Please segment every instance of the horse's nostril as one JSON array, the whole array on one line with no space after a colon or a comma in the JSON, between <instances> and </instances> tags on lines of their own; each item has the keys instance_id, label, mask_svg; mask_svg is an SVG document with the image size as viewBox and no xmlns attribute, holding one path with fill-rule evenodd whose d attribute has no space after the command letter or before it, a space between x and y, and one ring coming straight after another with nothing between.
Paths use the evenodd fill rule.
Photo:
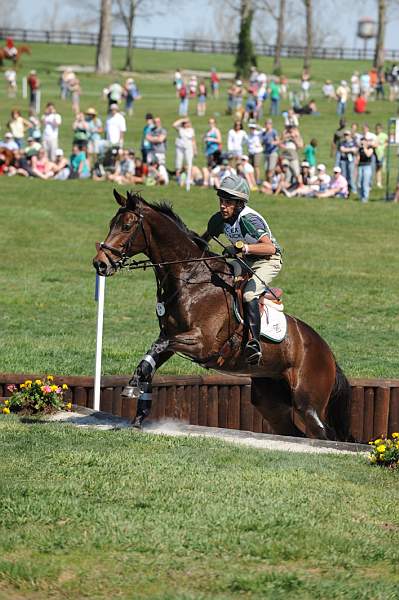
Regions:
<instances>
[{"instance_id":1,"label":"horse's nostril","mask_svg":"<svg viewBox=\"0 0 399 600\"><path fill-rule=\"evenodd\" d=\"M97 261L95 260L94 259L93 264L98 274L101 275L105 274L107 270L107 264L101 261Z\"/></svg>"}]
</instances>

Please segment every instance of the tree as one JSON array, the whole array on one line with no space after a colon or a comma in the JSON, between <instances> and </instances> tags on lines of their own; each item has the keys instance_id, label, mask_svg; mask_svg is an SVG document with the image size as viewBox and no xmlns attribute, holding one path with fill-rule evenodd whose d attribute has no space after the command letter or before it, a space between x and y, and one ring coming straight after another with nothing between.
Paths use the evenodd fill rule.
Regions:
<instances>
[{"instance_id":1,"label":"tree","mask_svg":"<svg viewBox=\"0 0 399 600\"><path fill-rule=\"evenodd\" d=\"M310 68L313 44L313 0L303 0L305 7L306 29L306 44L304 54L304 69L309 70Z\"/></svg>"},{"instance_id":2,"label":"tree","mask_svg":"<svg viewBox=\"0 0 399 600\"><path fill-rule=\"evenodd\" d=\"M373 66L378 69L382 69L384 65L384 58L385 33L386 23L386 0L378 0L378 25L376 41L374 60Z\"/></svg>"},{"instance_id":3,"label":"tree","mask_svg":"<svg viewBox=\"0 0 399 600\"><path fill-rule=\"evenodd\" d=\"M100 25L96 58L96 72L100 74L106 74L110 72L112 67L111 57L112 59L112 0L101 0Z\"/></svg>"},{"instance_id":4,"label":"tree","mask_svg":"<svg viewBox=\"0 0 399 600\"><path fill-rule=\"evenodd\" d=\"M276 24L276 35L275 50L273 64L273 72L277 73L281 72L281 55L284 38L285 24L286 4L286 0L278 0L278 4L275 0L264 0L263 6L259 7L268 13L267 14L272 17Z\"/></svg>"},{"instance_id":5,"label":"tree","mask_svg":"<svg viewBox=\"0 0 399 600\"><path fill-rule=\"evenodd\" d=\"M132 55L133 49L132 47L135 18L140 5L146 0L117 0L118 10L117 17L122 21L127 31L128 39L124 69L132 71Z\"/></svg>"},{"instance_id":6,"label":"tree","mask_svg":"<svg viewBox=\"0 0 399 600\"><path fill-rule=\"evenodd\" d=\"M247 77L249 74L251 65L256 65L256 58L254 52L251 34L252 21L254 12L252 2L252 0L241 0L240 9L240 27L237 52L235 62L236 72L238 77Z\"/></svg>"}]
</instances>

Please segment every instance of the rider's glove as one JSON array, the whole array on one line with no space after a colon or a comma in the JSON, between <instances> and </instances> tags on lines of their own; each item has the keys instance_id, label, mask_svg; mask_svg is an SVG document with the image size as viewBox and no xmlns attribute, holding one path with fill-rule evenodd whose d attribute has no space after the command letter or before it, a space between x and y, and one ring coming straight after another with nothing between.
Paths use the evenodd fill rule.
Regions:
<instances>
[{"instance_id":1,"label":"rider's glove","mask_svg":"<svg viewBox=\"0 0 399 600\"><path fill-rule=\"evenodd\" d=\"M245 245L242 241L237 241L234 246L230 246L226 247L223 253L224 256L231 257L241 256L242 257Z\"/></svg>"}]
</instances>

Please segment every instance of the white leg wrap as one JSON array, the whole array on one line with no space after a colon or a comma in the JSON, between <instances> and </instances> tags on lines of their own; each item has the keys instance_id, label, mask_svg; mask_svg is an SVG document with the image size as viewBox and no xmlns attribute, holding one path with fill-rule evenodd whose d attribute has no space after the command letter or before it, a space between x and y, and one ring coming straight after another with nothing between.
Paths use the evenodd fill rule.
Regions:
<instances>
[{"instance_id":1,"label":"white leg wrap","mask_svg":"<svg viewBox=\"0 0 399 600\"><path fill-rule=\"evenodd\" d=\"M145 355L143 359L143 361L144 361L150 364L152 368L152 371L155 371L156 369L156 365L155 361L151 355Z\"/></svg>"}]
</instances>

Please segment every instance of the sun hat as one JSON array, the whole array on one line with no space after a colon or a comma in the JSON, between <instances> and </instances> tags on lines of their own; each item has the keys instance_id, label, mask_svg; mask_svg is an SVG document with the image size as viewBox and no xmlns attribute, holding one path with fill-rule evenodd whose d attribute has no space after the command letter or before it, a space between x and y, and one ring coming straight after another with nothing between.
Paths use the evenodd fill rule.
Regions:
<instances>
[{"instance_id":1,"label":"sun hat","mask_svg":"<svg viewBox=\"0 0 399 600\"><path fill-rule=\"evenodd\" d=\"M250 120L248 123L248 127L251 128L257 128L258 126L255 120Z\"/></svg>"},{"instance_id":2,"label":"sun hat","mask_svg":"<svg viewBox=\"0 0 399 600\"><path fill-rule=\"evenodd\" d=\"M335 166L333 170L333 171L337 173L341 173L341 168L339 166Z\"/></svg>"},{"instance_id":3,"label":"sun hat","mask_svg":"<svg viewBox=\"0 0 399 600\"><path fill-rule=\"evenodd\" d=\"M95 108L91 107L90 107L86 110L85 114L90 115L96 116L97 114L97 112Z\"/></svg>"},{"instance_id":4,"label":"sun hat","mask_svg":"<svg viewBox=\"0 0 399 600\"><path fill-rule=\"evenodd\" d=\"M249 159L248 155L243 154L242 156L241 154L241 160L249 160Z\"/></svg>"},{"instance_id":5,"label":"sun hat","mask_svg":"<svg viewBox=\"0 0 399 600\"><path fill-rule=\"evenodd\" d=\"M13 136L11 132L6 132L4 137L7 138L12 138Z\"/></svg>"},{"instance_id":6,"label":"sun hat","mask_svg":"<svg viewBox=\"0 0 399 600\"><path fill-rule=\"evenodd\" d=\"M308 161L302 161L301 166L304 167L308 167L310 166Z\"/></svg>"},{"instance_id":7,"label":"sun hat","mask_svg":"<svg viewBox=\"0 0 399 600\"><path fill-rule=\"evenodd\" d=\"M64 156L64 153L62 149L58 148L55 153L56 156Z\"/></svg>"},{"instance_id":8,"label":"sun hat","mask_svg":"<svg viewBox=\"0 0 399 600\"><path fill-rule=\"evenodd\" d=\"M114 103L112 103L109 108L111 109L109 110L119 110L119 108L118 104Z\"/></svg>"},{"instance_id":9,"label":"sun hat","mask_svg":"<svg viewBox=\"0 0 399 600\"><path fill-rule=\"evenodd\" d=\"M321 163L317 165L317 170L326 171L326 166L323 164Z\"/></svg>"},{"instance_id":10,"label":"sun hat","mask_svg":"<svg viewBox=\"0 0 399 600\"><path fill-rule=\"evenodd\" d=\"M224 192L233 199L242 200L247 203L250 194L250 190L246 180L238 175L233 173L226 176L222 181L220 186L217 191L219 196L219 192Z\"/></svg>"}]
</instances>

